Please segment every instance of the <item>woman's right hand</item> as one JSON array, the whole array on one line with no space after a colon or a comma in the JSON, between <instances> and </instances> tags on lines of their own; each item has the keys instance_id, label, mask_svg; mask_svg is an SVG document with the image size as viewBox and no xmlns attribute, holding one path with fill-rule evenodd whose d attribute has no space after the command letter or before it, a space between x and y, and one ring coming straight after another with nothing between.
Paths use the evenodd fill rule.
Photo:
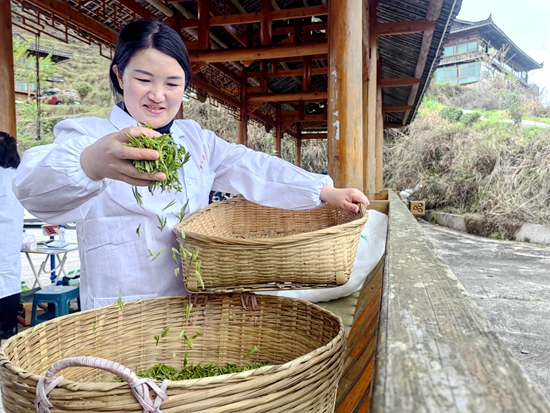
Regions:
<instances>
[{"instance_id":1,"label":"woman's right hand","mask_svg":"<svg viewBox=\"0 0 550 413\"><path fill-rule=\"evenodd\" d=\"M81 164L84 171L92 180L99 180L107 178L123 181L135 186L148 186L151 181L161 181L166 179L165 174L160 172L152 174L144 173L140 173L133 165L132 160L156 160L159 156L158 152L151 149L135 148L124 145L128 142L127 134L135 137L139 137L141 133L151 137L155 137L160 136L160 133L145 127L130 127L107 135L97 141L82 152L81 157Z\"/></svg>"}]
</instances>

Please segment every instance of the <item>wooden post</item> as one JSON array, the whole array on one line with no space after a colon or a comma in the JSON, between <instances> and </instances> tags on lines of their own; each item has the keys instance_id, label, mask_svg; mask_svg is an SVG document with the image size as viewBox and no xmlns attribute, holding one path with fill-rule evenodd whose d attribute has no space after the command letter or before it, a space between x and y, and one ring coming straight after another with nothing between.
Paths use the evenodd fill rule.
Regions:
<instances>
[{"instance_id":1,"label":"wooden post","mask_svg":"<svg viewBox=\"0 0 550 413\"><path fill-rule=\"evenodd\" d=\"M363 108L363 113L366 117L367 125L363 125L364 143L363 175L364 183L364 191L369 197L373 198L376 191L376 159L375 154L377 110L377 68L378 52L376 30L376 8L378 4L378 0L371 0L364 2L363 13L363 26L367 31L363 36L368 36L368 40L363 43L366 48L363 52L363 63L366 70L367 80L364 84L364 89L367 93L367 97L363 99L363 103L366 107Z\"/></svg>"},{"instance_id":2,"label":"wooden post","mask_svg":"<svg viewBox=\"0 0 550 413\"><path fill-rule=\"evenodd\" d=\"M198 2L198 15L199 19L198 36L198 47L202 50L206 50L210 48L210 22L209 24L210 16L210 8L209 1L204 0Z\"/></svg>"},{"instance_id":3,"label":"wooden post","mask_svg":"<svg viewBox=\"0 0 550 413\"><path fill-rule=\"evenodd\" d=\"M329 66L328 101L328 152L329 172L337 187L352 187L363 188L362 163L362 125L363 121L361 108L362 98L362 84L361 53L356 52L361 49L362 35L361 24L362 2L354 0L329 1Z\"/></svg>"},{"instance_id":4,"label":"wooden post","mask_svg":"<svg viewBox=\"0 0 550 413\"><path fill-rule=\"evenodd\" d=\"M13 45L12 32L11 9L11 2L8 0L0 0L0 15L3 16L0 20L2 20L0 31L0 80L0 94L5 102L0 110L0 130L8 133L15 138L17 134L16 121L15 98L15 87L13 63Z\"/></svg>"},{"instance_id":5,"label":"wooden post","mask_svg":"<svg viewBox=\"0 0 550 413\"><path fill-rule=\"evenodd\" d=\"M240 118L238 128L238 138L237 143L247 146L248 141L247 136L248 112L247 87L247 73L245 68L242 71L241 98L241 105Z\"/></svg>"},{"instance_id":6,"label":"wooden post","mask_svg":"<svg viewBox=\"0 0 550 413\"><path fill-rule=\"evenodd\" d=\"M376 159L375 188L376 193L380 193L384 187L384 161L383 157L384 133L384 122L382 109L383 97L381 84L379 84L377 88L376 127L375 156ZM379 70L379 75L381 71Z\"/></svg>"},{"instance_id":7,"label":"wooden post","mask_svg":"<svg viewBox=\"0 0 550 413\"><path fill-rule=\"evenodd\" d=\"M301 133L301 131L302 130L298 129L298 136L296 140L295 157L295 165L299 167L301 167L301 148L302 138L300 137Z\"/></svg>"},{"instance_id":8,"label":"wooden post","mask_svg":"<svg viewBox=\"0 0 550 413\"><path fill-rule=\"evenodd\" d=\"M276 126L274 144L274 156L279 157L281 157L281 150L282 130L281 107L281 103L277 103L276 106Z\"/></svg>"}]
</instances>

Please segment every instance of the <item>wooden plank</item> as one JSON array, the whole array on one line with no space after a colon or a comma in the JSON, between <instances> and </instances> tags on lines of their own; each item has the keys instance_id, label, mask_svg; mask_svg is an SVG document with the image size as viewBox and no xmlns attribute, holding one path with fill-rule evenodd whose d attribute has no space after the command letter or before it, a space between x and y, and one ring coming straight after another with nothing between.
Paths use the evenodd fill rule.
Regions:
<instances>
[{"instance_id":1,"label":"wooden plank","mask_svg":"<svg viewBox=\"0 0 550 413\"><path fill-rule=\"evenodd\" d=\"M375 153L376 162L375 185L376 193L379 193L384 187L383 183L384 179L384 155L383 151L384 141L384 122L382 109L383 99L382 87L378 84L377 93L377 111L376 130ZM381 68L379 68L379 76L381 73Z\"/></svg>"},{"instance_id":2,"label":"wooden plank","mask_svg":"<svg viewBox=\"0 0 550 413\"><path fill-rule=\"evenodd\" d=\"M376 29L376 36L398 35L417 33L422 32L428 30L433 30L435 27L436 21L424 20L416 20L412 21L407 21L395 22L383 23L377 24Z\"/></svg>"},{"instance_id":3,"label":"wooden plank","mask_svg":"<svg viewBox=\"0 0 550 413\"><path fill-rule=\"evenodd\" d=\"M219 63L233 61L254 61L264 59L272 59L293 58L321 54L327 55L328 51L328 42L321 42L312 44L306 44L299 46L290 45L263 47L259 47L238 49L211 50L207 51L189 51L190 62L201 62L206 63L217 62Z\"/></svg>"},{"instance_id":4,"label":"wooden plank","mask_svg":"<svg viewBox=\"0 0 550 413\"><path fill-rule=\"evenodd\" d=\"M550 413L550 405L513 356L487 319L446 264L434 249L423 230L396 194L390 190L389 195L390 203L388 247L384 272L384 282L375 372L375 380L372 407L372 413L393 412L407 413L430 412L461 413L479 412L490 413L516 412L527 413Z\"/></svg>"}]
</instances>

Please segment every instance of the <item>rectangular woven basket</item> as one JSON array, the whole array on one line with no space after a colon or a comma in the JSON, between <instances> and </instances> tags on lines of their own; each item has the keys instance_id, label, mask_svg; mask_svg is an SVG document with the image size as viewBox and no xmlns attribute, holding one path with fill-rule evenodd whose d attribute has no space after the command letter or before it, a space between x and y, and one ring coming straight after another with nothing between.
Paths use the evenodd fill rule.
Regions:
<instances>
[{"instance_id":1,"label":"rectangular woven basket","mask_svg":"<svg viewBox=\"0 0 550 413\"><path fill-rule=\"evenodd\" d=\"M182 259L182 271L186 288L192 292L232 292L333 287L344 284L348 281L356 254L361 231L368 218L368 211L361 205L360 213L356 214L327 205L316 209L295 211L262 206L240 198L236 198L211 204L193 214L174 227L174 231L180 244L189 251L199 253L200 272L205 288L201 287L195 274L195 266L187 259Z\"/></svg>"}]
</instances>

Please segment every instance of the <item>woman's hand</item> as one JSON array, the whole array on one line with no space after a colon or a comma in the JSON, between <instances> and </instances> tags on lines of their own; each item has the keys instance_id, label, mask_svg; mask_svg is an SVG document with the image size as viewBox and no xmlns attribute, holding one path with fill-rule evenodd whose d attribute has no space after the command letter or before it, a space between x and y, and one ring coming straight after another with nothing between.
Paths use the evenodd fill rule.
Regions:
<instances>
[{"instance_id":1,"label":"woman's hand","mask_svg":"<svg viewBox=\"0 0 550 413\"><path fill-rule=\"evenodd\" d=\"M320 196L321 200L333 206L355 213L359 213L360 209L358 203L368 206L369 202L366 196L359 190L355 188L335 188L331 186L325 186L322 190Z\"/></svg>"},{"instance_id":2,"label":"woman's hand","mask_svg":"<svg viewBox=\"0 0 550 413\"><path fill-rule=\"evenodd\" d=\"M150 149L129 147L125 145L128 141L126 134L137 137L142 133L151 137L157 137L161 134L146 127L129 127L117 132L106 135L84 150L81 155L81 164L84 171L92 180L99 180L107 178L123 181L135 186L148 186L150 181L161 181L166 179L165 174L161 172L152 174L140 173L133 165L132 160L156 160L159 156L157 151Z\"/></svg>"}]
</instances>

